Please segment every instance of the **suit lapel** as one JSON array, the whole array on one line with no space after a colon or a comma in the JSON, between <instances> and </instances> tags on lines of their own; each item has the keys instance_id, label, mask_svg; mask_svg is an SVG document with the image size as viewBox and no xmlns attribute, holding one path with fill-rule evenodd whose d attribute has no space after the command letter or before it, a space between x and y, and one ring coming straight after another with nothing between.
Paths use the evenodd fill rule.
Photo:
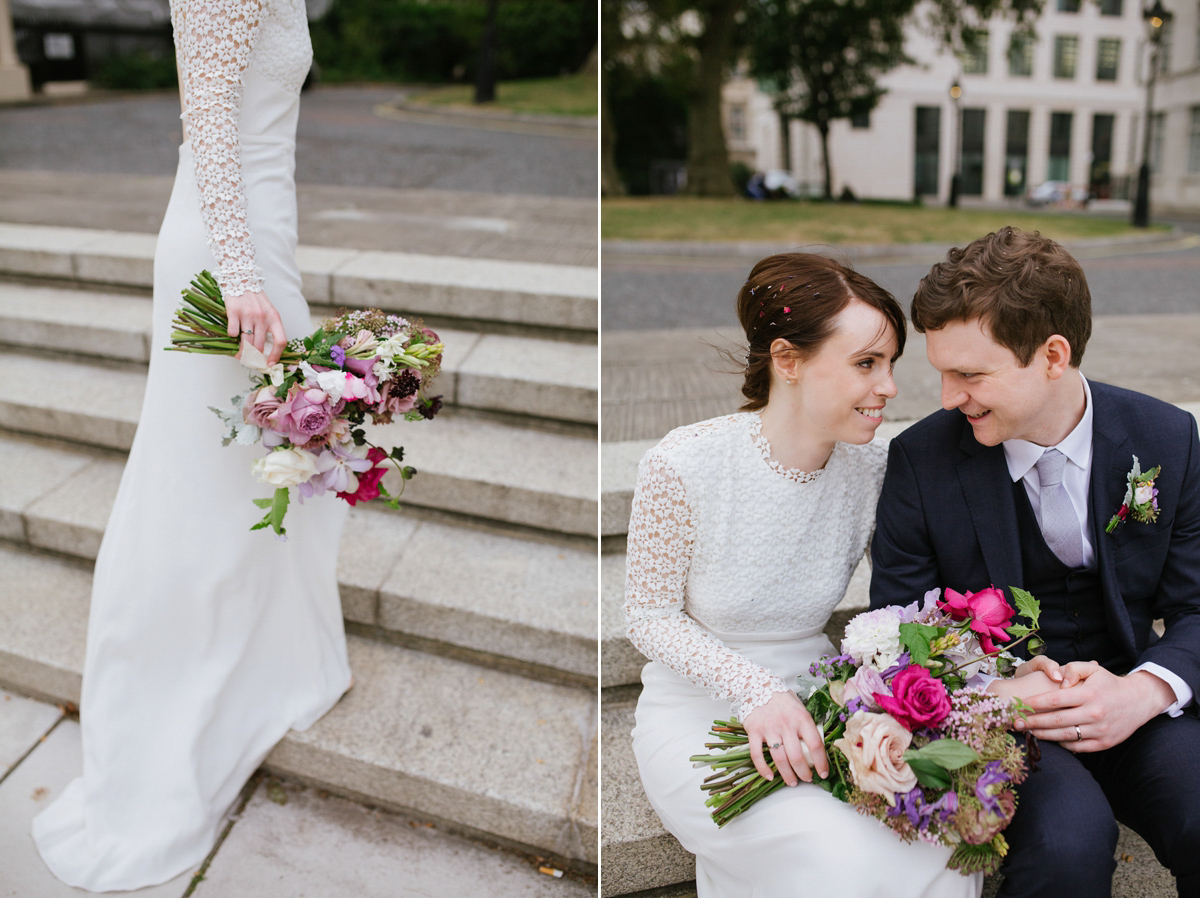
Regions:
<instances>
[{"instance_id":1,"label":"suit lapel","mask_svg":"<svg viewBox=\"0 0 1200 898\"><path fill-rule=\"evenodd\" d=\"M973 523L991 584L1003 589L1022 585L1023 575L1017 518L1012 482L1001 446L983 447L976 441L964 416L960 447L968 456L959 463L957 470L961 486ZM985 584L946 584L954 588L981 589Z\"/></svg>"},{"instance_id":2,"label":"suit lapel","mask_svg":"<svg viewBox=\"0 0 1200 898\"><path fill-rule=\"evenodd\" d=\"M1121 597L1116 575L1115 555L1128 524L1109 534L1104 529L1122 503L1127 485L1127 476L1132 463L1132 450L1120 416L1113 407L1104 385L1091 382L1090 387L1094 404L1091 476L1089 486L1091 525L1107 618L1111 633L1119 639L1130 657L1137 657L1133 629L1125 603Z\"/></svg>"}]
</instances>

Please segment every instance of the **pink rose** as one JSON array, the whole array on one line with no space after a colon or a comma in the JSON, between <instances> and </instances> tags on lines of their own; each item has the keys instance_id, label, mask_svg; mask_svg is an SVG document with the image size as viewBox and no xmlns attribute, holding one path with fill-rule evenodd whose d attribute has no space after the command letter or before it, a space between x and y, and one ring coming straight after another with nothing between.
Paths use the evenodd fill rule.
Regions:
<instances>
[{"instance_id":1,"label":"pink rose","mask_svg":"<svg viewBox=\"0 0 1200 898\"><path fill-rule=\"evenodd\" d=\"M357 488L354 493L346 492L337 492L338 496L353 506L358 502L365 502L373 500L380 495L379 482L387 471L387 467L379 463L387 459L387 454L378 448L371 448L367 454L367 459L375 466L357 475Z\"/></svg>"},{"instance_id":2,"label":"pink rose","mask_svg":"<svg viewBox=\"0 0 1200 898\"><path fill-rule=\"evenodd\" d=\"M321 442L332 422L333 418L326 393L318 389L306 389L300 386L294 386L289 392L285 400L270 418L271 426L285 437L295 446L304 446L315 440Z\"/></svg>"},{"instance_id":3,"label":"pink rose","mask_svg":"<svg viewBox=\"0 0 1200 898\"><path fill-rule=\"evenodd\" d=\"M998 647L993 643L993 639L1005 644L1009 637L1007 629L1011 624L1014 611L1008 604L1002 591L993 586L976 593L968 592L962 595L950 589L945 589L944 598L938 602L938 607L950 614L955 621L970 620L970 629L978 635L981 646L986 653L997 651Z\"/></svg>"},{"instance_id":4,"label":"pink rose","mask_svg":"<svg viewBox=\"0 0 1200 898\"><path fill-rule=\"evenodd\" d=\"M847 722L844 736L831 743L844 754L850 765L852 778L856 786L864 791L882 795L890 805L895 806L895 793L909 793L917 784L916 775L902 757L912 741L912 734L889 715L864 712L857 712Z\"/></svg>"},{"instance_id":5,"label":"pink rose","mask_svg":"<svg viewBox=\"0 0 1200 898\"><path fill-rule=\"evenodd\" d=\"M891 683L891 696L876 692L873 697L882 709L891 715L909 732L921 727L934 727L944 719L950 710L950 703L945 686L940 679L935 679L925 667L913 664L896 674Z\"/></svg>"},{"instance_id":6,"label":"pink rose","mask_svg":"<svg viewBox=\"0 0 1200 898\"><path fill-rule=\"evenodd\" d=\"M274 387L264 387L259 390L248 395L243 406L243 417L246 423L265 429L269 429L273 426L269 419L278 409L282 401L276 396Z\"/></svg>"}]
</instances>

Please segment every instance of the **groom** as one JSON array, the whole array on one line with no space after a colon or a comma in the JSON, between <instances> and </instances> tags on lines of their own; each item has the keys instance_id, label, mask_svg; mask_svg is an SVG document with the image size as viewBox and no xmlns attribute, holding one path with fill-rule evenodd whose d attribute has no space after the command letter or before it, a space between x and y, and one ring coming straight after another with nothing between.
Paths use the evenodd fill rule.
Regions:
<instances>
[{"instance_id":1,"label":"groom","mask_svg":"<svg viewBox=\"0 0 1200 898\"><path fill-rule=\"evenodd\" d=\"M1019 789L1019 811L1005 834L1010 844L1001 896L1109 896L1119 819L1143 836L1176 878L1179 896L1200 896L1200 725L1193 696L1200 690L1200 442L1193 416L1159 400L1085 379L1078 369L1091 329L1090 295L1081 267L1062 247L1040 235L1004 228L951 253L923 279L911 305L914 328L926 334L928 359L941 375L943 409L914 425L892 441L872 548L871 607L910 602L936 587L977 591L990 585L1023 587L1040 599L1046 653L1059 663L1096 660L1101 667L1076 686L1035 696L1027 726L1042 742L1038 768ZM1144 472L1159 465L1156 521L1139 521L1129 514L1110 534L1105 527L1122 505L1135 455ZM1166 624L1161 639L1151 627L1157 618Z\"/></svg>"}]
</instances>

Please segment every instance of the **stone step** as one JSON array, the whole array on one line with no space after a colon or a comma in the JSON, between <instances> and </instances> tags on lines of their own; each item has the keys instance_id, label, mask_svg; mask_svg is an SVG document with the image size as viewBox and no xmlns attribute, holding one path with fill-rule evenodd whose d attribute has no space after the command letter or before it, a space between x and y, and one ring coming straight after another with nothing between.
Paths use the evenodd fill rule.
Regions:
<instances>
[{"instance_id":1,"label":"stone step","mask_svg":"<svg viewBox=\"0 0 1200 898\"><path fill-rule=\"evenodd\" d=\"M450 405L592 425L596 424L598 404L596 346L528 337L441 330L447 349L436 389ZM144 297L0 282L0 345L145 364L157 347L151 347L151 305ZM314 315L313 329L319 325L323 315Z\"/></svg>"},{"instance_id":2,"label":"stone step","mask_svg":"<svg viewBox=\"0 0 1200 898\"><path fill-rule=\"evenodd\" d=\"M492 323L518 329L566 332L584 338L595 338L598 319L598 268L389 252L301 246L296 253L306 299L312 304L361 308L376 307L442 322L457 320L478 325ZM154 235L90 229L0 223L0 275L34 277L147 290L153 287Z\"/></svg>"},{"instance_id":3,"label":"stone step","mask_svg":"<svg viewBox=\"0 0 1200 898\"><path fill-rule=\"evenodd\" d=\"M400 422L372 431L377 444L405 446L406 460L421 472L405 489L404 500L409 505L434 508L511 524L588 537L596 537L596 454L595 439L518 427L503 422L450 413L432 422ZM0 400L0 428L123 451L130 447L140 412L146 376L144 371L12 353L0 355L0 381L10 385Z\"/></svg>"},{"instance_id":4,"label":"stone step","mask_svg":"<svg viewBox=\"0 0 1200 898\"><path fill-rule=\"evenodd\" d=\"M339 557L340 591L345 619L383 638L430 640L450 650L461 649L542 678L594 683L596 673L596 558L594 550L556 545L429 520L408 510L397 514L360 505L350 510ZM125 465L122 457L0 434L0 470L22 474L0 479L0 539L89 561L95 559ZM452 564L429 565L429 558L454 559Z\"/></svg>"},{"instance_id":5,"label":"stone step","mask_svg":"<svg viewBox=\"0 0 1200 898\"><path fill-rule=\"evenodd\" d=\"M330 713L305 732L290 732L266 759L267 769L356 800L440 821L458 830L592 869L597 861L597 716L594 692L556 685L353 636L348 639L356 684ZM41 699L78 703L91 581L90 571L63 560L0 545L0 685Z\"/></svg>"}]
</instances>

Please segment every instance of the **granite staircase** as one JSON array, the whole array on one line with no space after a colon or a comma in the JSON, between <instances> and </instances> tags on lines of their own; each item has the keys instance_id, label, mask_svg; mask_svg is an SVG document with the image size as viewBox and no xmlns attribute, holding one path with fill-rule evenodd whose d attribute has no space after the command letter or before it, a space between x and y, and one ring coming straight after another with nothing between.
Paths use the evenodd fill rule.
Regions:
<instances>
[{"instance_id":1,"label":"granite staircase","mask_svg":"<svg viewBox=\"0 0 1200 898\"><path fill-rule=\"evenodd\" d=\"M597 869L597 596L597 276L594 268L301 247L298 258L315 319L339 307L377 307L426 320L448 346L439 383L447 407L432 425L392 425L419 475L406 486L402 509L354 507L339 558L339 579L356 685L328 715L306 732L289 734L266 760L267 770L364 802L437 822L442 827L592 874ZM62 703L78 703L93 564L137 423L150 353L153 236L68 228L0 224L0 440L0 687Z\"/></svg>"}]
</instances>

